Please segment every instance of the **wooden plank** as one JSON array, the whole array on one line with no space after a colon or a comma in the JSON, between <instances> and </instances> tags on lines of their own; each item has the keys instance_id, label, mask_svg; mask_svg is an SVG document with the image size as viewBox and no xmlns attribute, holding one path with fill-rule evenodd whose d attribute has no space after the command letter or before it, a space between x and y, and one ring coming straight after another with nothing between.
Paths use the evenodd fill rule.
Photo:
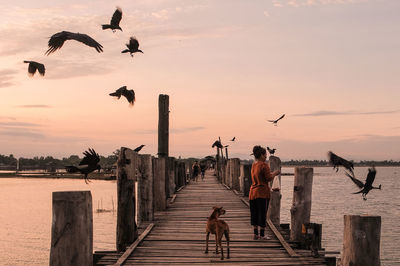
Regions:
<instances>
[{"instance_id":1,"label":"wooden plank","mask_svg":"<svg viewBox=\"0 0 400 266\"><path fill-rule=\"evenodd\" d=\"M174 203L177 196L177 194L174 194L171 199L170 202L170 204Z\"/></svg>"},{"instance_id":2,"label":"wooden plank","mask_svg":"<svg viewBox=\"0 0 400 266\"><path fill-rule=\"evenodd\" d=\"M282 235L280 233L276 228L270 219L267 219L267 221L268 225L280 242L285 249L291 257L300 257L291 247L284 239Z\"/></svg>"},{"instance_id":3,"label":"wooden plank","mask_svg":"<svg viewBox=\"0 0 400 266\"><path fill-rule=\"evenodd\" d=\"M114 266L118 266L122 265L135 249L138 245L150 232L154 226L154 223L151 223L146 229L131 246L129 246L127 250L124 253L117 261L114 265Z\"/></svg>"}]
</instances>

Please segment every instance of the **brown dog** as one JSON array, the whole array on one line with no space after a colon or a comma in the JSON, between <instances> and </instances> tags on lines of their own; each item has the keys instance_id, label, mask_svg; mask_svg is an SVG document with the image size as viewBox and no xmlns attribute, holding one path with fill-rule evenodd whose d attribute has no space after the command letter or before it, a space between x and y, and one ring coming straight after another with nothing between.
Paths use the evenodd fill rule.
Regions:
<instances>
[{"instance_id":1,"label":"brown dog","mask_svg":"<svg viewBox=\"0 0 400 266\"><path fill-rule=\"evenodd\" d=\"M221 207L213 207L213 211L209 218L208 219L206 229L206 248L205 253L208 253L208 245L209 237L210 233L215 234L216 240L216 254L218 254L218 245L219 245L221 253L221 260L225 259L224 258L222 244L222 236L225 235L225 238L227 242L227 256L228 260L230 258L229 237L229 227L228 225L225 221L217 219L222 215L225 214L225 210Z\"/></svg>"}]
</instances>

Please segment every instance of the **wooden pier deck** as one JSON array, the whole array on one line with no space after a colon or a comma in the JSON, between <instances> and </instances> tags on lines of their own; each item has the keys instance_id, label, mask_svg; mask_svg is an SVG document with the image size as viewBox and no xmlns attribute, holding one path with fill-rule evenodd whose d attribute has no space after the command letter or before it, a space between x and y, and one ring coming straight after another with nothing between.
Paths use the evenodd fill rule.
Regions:
<instances>
[{"instance_id":1,"label":"wooden pier deck","mask_svg":"<svg viewBox=\"0 0 400 266\"><path fill-rule=\"evenodd\" d=\"M156 213L153 229L123 262L123 265L188 265L192 264L201 265L222 263L232 265L328 265L321 251L321 258L314 258L309 250L295 250L298 256L290 256L272 231L267 227L266 233L272 240L252 240L252 229L250 225L250 215L248 207L243 202L240 197L217 181L218 180L208 171L203 182L200 177L197 182L192 181L176 194L174 202L169 205L166 211ZM223 244L225 259L221 261L219 254L215 254L215 237L211 234L209 245L209 253L205 255L205 229L207 218L211 213L213 206L223 206L227 213L220 218L227 222L230 228L230 243L231 259L226 259L226 243L223 237ZM96 262L96 265L115 265L124 253L107 252Z\"/></svg>"}]
</instances>

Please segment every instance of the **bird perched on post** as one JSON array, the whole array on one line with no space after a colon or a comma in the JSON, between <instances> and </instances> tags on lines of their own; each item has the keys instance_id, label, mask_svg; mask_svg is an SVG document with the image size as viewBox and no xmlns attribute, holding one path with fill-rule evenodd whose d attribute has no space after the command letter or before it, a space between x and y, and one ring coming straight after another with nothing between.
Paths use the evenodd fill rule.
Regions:
<instances>
[{"instance_id":1,"label":"bird perched on post","mask_svg":"<svg viewBox=\"0 0 400 266\"><path fill-rule=\"evenodd\" d=\"M133 150L133 151L138 153L145 145L141 145L139 146Z\"/></svg>"},{"instance_id":2,"label":"bird perched on post","mask_svg":"<svg viewBox=\"0 0 400 266\"><path fill-rule=\"evenodd\" d=\"M48 46L49 48L46 52L45 54L48 55L52 53L61 48L66 40L75 40L83 43L87 45L88 46L95 48L98 53L99 51L99 53L103 51L103 46L89 36L85 34L68 32L69 31L62 31L52 35L48 42Z\"/></svg>"},{"instance_id":3,"label":"bird perched on post","mask_svg":"<svg viewBox=\"0 0 400 266\"><path fill-rule=\"evenodd\" d=\"M120 7L117 7L117 8L114 13L111 19L110 24L103 24L102 27L103 30L107 29L111 29L114 32L118 29L122 31L122 29L119 25L120 22L122 18L122 11Z\"/></svg>"},{"instance_id":4,"label":"bird perched on post","mask_svg":"<svg viewBox=\"0 0 400 266\"><path fill-rule=\"evenodd\" d=\"M89 148L88 151L83 152L84 156L84 157L79 164L79 166L67 166L65 167L67 172L70 173L74 173L78 172L85 175L85 182L87 185L89 181L90 182L87 175L95 170L99 170L100 172L101 167L98 163L100 162L100 158L98 154L91 148Z\"/></svg>"},{"instance_id":5,"label":"bird perched on post","mask_svg":"<svg viewBox=\"0 0 400 266\"><path fill-rule=\"evenodd\" d=\"M344 166L347 170L351 172L354 177L354 171L353 173L354 168L354 164L351 162L346 160L341 157L330 151L328 153L329 158L329 162L333 165L333 169L336 169L336 172L338 172L339 168L340 165Z\"/></svg>"},{"instance_id":6,"label":"bird perched on post","mask_svg":"<svg viewBox=\"0 0 400 266\"><path fill-rule=\"evenodd\" d=\"M34 61L24 61L24 63L28 63L28 73L31 77L32 76L38 71L41 76L44 76L45 74L45 68L44 64L39 63Z\"/></svg>"},{"instance_id":7,"label":"bird perched on post","mask_svg":"<svg viewBox=\"0 0 400 266\"><path fill-rule=\"evenodd\" d=\"M236 137L234 137L230 140L232 141L235 141Z\"/></svg>"},{"instance_id":8,"label":"bird perched on post","mask_svg":"<svg viewBox=\"0 0 400 266\"><path fill-rule=\"evenodd\" d=\"M371 168L369 168L368 171L367 177L365 183L364 183L356 178L355 177L353 172L351 176L348 172L345 172L345 173L361 190L357 192L353 193L354 194L362 193L363 200L367 200L366 196L369 192L370 190L375 189L381 189L381 185L380 183L379 187L373 187L372 185L374 181L376 174L375 166Z\"/></svg>"},{"instance_id":9,"label":"bird perched on post","mask_svg":"<svg viewBox=\"0 0 400 266\"><path fill-rule=\"evenodd\" d=\"M121 96L127 97L126 98L132 107L133 106L136 99L135 98L135 94L134 90L128 90L126 86L124 86L118 89L114 92L109 94L110 96L114 96L118 98L119 100Z\"/></svg>"},{"instance_id":10,"label":"bird perched on post","mask_svg":"<svg viewBox=\"0 0 400 266\"><path fill-rule=\"evenodd\" d=\"M278 121L285 117L285 114L282 115L282 116L275 120L269 120L267 121L272 122L276 127L278 122Z\"/></svg>"},{"instance_id":11,"label":"bird perched on post","mask_svg":"<svg viewBox=\"0 0 400 266\"><path fill-rule=\"evenodd\" d=\"M130 41L126 45L128 49L121 51L121 53L125 53L129 52L131 56L132 57L133 57L133 53L139 52L142 53L144 52L137 48L139 48L139 44L138 40L134 37L130 37Z\"/></svg>"},{"instance_id":12,"label":"bird perched on post","mask_svg":"<svg viewBox=\"0 0 400 266\"><path fill-rule=\"evenodd\" d=\"M270 155L274 155L274 154L276 150L276 148L270 149L268 146L267 149L270 154Z\"/></svg>"},{"instance_id":13,"label":"bird perched on post","mask_svg":"<svg viewBox=\"0 0 400 266\"><path fill-rule=\"evenodd\" d=\"M213 149L216 145L217 148L223 148L223 146L219 140L216 140L212 145L212 147Z\"/></svg>"}]
</instances>

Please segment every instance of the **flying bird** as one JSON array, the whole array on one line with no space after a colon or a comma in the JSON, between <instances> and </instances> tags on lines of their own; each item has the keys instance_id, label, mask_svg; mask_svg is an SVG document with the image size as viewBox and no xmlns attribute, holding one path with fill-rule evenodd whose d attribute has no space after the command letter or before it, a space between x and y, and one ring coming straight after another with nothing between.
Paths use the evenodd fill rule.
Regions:
<instances>
[{"instance_id":1,"label":"flying bird","mask_svg":"<svg viewBox=\"0 0 400 266\"><path fill-rule=\"evenodd\" d=\"M100 162L100 158L98 154L94 151L94 149L89 148L88 151L83 152L84 156L84 157L79 164L79 166L67 166L65 167L67 172L70 173L74 173L78 172L85 175L85 182L87 185L89 181L90 182L87 175L95 170L99 170L100 172L101 167L98 163Z\"/></svg>"},{"instance_id":2,"label":"flying bird","mask_svg":"<svg viewBox=\"0 0 400 266\"><path fill-rule=\"evenodd\" d=\"M216 145L217 148L223 148L223 146L219 140L216 140L212 145L212 147L213 149Z\"/></svg>"},{"instance_id":3,"label":"flying bird","mask_svg":"<svg viewBox=\"0 0 400 266\"><path fill-rule=\"evenodd\" d=\"M235 141L236 137L234 137L230 140L232 141Z\"/></svg>"},{"instance_id":4,"label":"flying bird","mask_svg":"<svg viewBox=\"0 0 400 266\"><path fill-rule=\"evenodd\" d=\"M24 61L24 63L28 63L28 73L31 77L32 76L38 71L41 76L44 76L45 74L45 68L44 64L39 63L34 61Z\"/></svg>"},{"instance_id":5,"label":"flying bird","mask_svg":"<svg viewBox=\"0 0 400 266\"><path fill-rule=\"evenodd\" d=\"M132 107L133 106L136 99L135 98L135 94L134 90L128 90L126 86L124 86L118 89L114 92L109 94L111 96L119 97L118 98L119 100L121 96L127 97L126 98Z\"/></svg>"},{"instance_id":6,"label":"flying bird","mask_svg":"<svg viewBox=\"0 0 400 266\"><path fill-rule=\"evenodd\" d=\"M272 122L276 127L278 122L278 121L285 117L285 114L282 115L282 116L275 120L269 120L267 121Z\"/></svg>"},{"instance_id":7,"label":"flying bird","mask_svg":"<svg viewBox=\"0 0 400 266\"><path fill-rule=\"evenodd\" d=\"M270 155L274 155L274 154L276 150L276 148L270 149L268 146L267 149L270 154Z\"/></svg>"},{"instance_id":8,"label":"flying bird","mask_svg":"<svg viewBox=\"0 0 400 266\"><path fill-rule=\"evenodd\" d=\"M139 48L139 44L138 40L134 37L130 37L130 41L126 45L128 49L123 50L121 53L125 53L129 52L131 56L132 57L133 57L133 53L139 52L143 53L144 52L137 48Z\"/></svg>"},{"instance_id":9,"label":"flying bird","mask_svg":"<svg viewBox=\"0 0 400 266\"><path fill-rule=\"evenodd\" d=\"M354 168L354 164L352 162L348 161L337 155L331 151L328 152L329 160L330 164L332 164L334 170L335 168L337 173L340 165L344 166L347 170L351 172L354 177L354 171L353 173Z\"/></svg>"},{"instance_id":10,"label":"flying bird","mask_svg":"<svg viewBox=\"0 0 400 266\"><path fill-rule=\"evenodd\" d=\"M108 29L112 29L113 33L114 32L118 29L122 31L122 29L119 25L120 22L122 17L122 11L120 7L117 7L117 8L114 13L111 19L110 24L103 24L102 27L103 30Z\"/></svg>"},{"instance_id":11,"label":"flying bird","mask_svg":"<svg viewBox=\"0 0 400 266\"><path fill-rule=\"evenodd\" d=\"M141 145L139 146L133 150L133 151L138 153L145 145Z\"/></svg>"},{"instance_id":12,"label":"flying bird","mask_svg":"<svg viewBox=\"0 0 400 266\"><path fill-rule=\"evenodd\" d=\"M374 167L370 168L369 167L367 177L365 183L364 183L356 178L355 177L353 173L352 175L347 172L344 173L361 189L361 190L352 194L357 194L362 193L363 200L367 200L366 196L369 192L370 190L375 189L381 189L381 185L380 183L379 187L373 187L372 185L374 181L376 175L376 171Z\"/></svg>"},{"instance_id":13,"label":"flying bird","mask_svg":"<svg viewBox=\"0 0 400 266\"><path fill-rule=\"evenodd\" d=\"M68 32L69 31L63 31L55 34L49 39L48 44L49 49L47 50L45 54L48 55L52 53L61 48L66 40L75 40L83 43L87 45L88 46L95 48L98 53L99 51L99 53L103 51L103 46L89 36L85 34Z\"/></svg>"}]
</instances>

